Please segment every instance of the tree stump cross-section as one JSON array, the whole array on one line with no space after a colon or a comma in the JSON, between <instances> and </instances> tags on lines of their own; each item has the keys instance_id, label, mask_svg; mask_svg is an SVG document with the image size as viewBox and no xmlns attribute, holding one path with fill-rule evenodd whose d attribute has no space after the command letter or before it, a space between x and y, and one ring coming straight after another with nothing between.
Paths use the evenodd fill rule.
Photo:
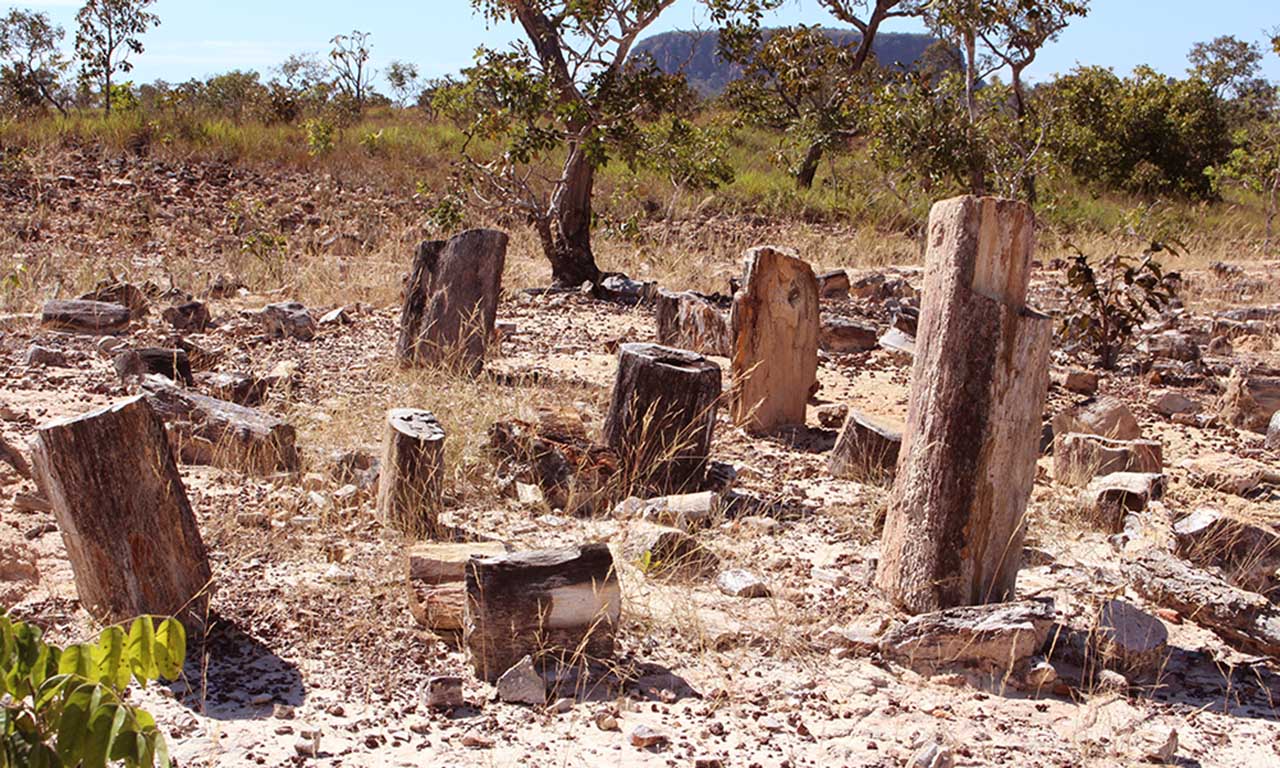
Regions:
<instances>
[{"instance_id":1,"label":"tree stump cross-section","mask_svg":"<svg viewBox=\"0 0 1280 768\"><path fill-rule=\"evenodd\" d=\"M886 523L877 583L895 604L912 613L1007 600L1013 594L1023 546L1025 509L1033 484L1049 378L1050 320L1025 306L1034 241L1034 217L1029 207L1019 202L967 196L937 203L931 213L924 289L907 422L896 481Z\"/></svg>"},{"instance_id":2,"label":"tree stump cross-section","mask_svg":"<svg viewBox=\"0 0 1280 768\"><path fill-rule=\"evenodd\" d=\"M81 602L90 613L103 622L115 623L146 614L184 618L187 622L203 620L211 574L204 545L168 443L163 422L140 395L79 417L52 422L41 427L34 442L33 461L39 485L47 495L67 549Z\"/></svg>"}]
</instances>

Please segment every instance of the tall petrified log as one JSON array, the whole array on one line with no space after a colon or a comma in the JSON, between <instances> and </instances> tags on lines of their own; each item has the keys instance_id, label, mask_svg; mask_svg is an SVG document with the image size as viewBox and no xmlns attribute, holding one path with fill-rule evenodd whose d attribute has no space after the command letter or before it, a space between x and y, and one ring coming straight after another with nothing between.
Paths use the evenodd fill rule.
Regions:
<instances>
[{"instance_id":1,"label":"tall petrified log","mask_svg":"<svg viewBox=\"0 0 1280 768\"><path fill-rule=\"evenodd\" d=\"M33 445L33 461L39 486L47 495L65 543L82 604L103 622L117 622L144 614L185 616L198 621L203 615L211 573L202 539L169 446L163 423L143 397L135 397L84 415L41 426Z\"/></svg>"},{"instance_id":2,"label":"tall petrified log","mask_svg":"<svg viewBox=\"0 0 1280 768\"><path fill-rule=\"evenodd\" d=\"M1023 545L1025 508L1031 492L1049 378L1050 321L1024 305L1034 244L1034 218L1029 206L1013 201L966 196L938 203L931 212L923 298L906 431L883 541L877 584L902 608L914 613L1006 600L1013 593Z\"/></svg>"},{"instance_id":3,"label":"tall petrified log","mask_svg":"<svg viewBox=\"0 0 1280 768\"><path fill-rule=\"evenodd\" d=\"M434 415L426 411L410 409L394 409L388 413L377 504L381 517L398 530L413 536L427 536L437 531L442 491L445 431Z\"/></svg>"},{"instance_id":4,"label":"tall petrified log","mask_svg":"<svg viewBox=\"0 0 1280 768\"><path fill-rule=\"evenodd\" d=\"M569 662L594 661L611 658L621 611L621 588L607 544L591 544L583 546L470 559L466 569L467 602L464 623L464 642L470 653L473 668L481 679L492 682L525 656Z\"/></svg>"},{"instance_id":5,"label":"tall petrified log","mask_svg":"<svg viewBox=\"0 0 1280 768\"><path fill-rule=\"evenodd\" d=\"M623 344L621 350L611 405L604 426L604 441L618 456L630 485L662 493L694 488L705 476L722 385L720 366L695 353L651 344Z\"/></svg>"},{"instance_id":6,"label":"tall petrified log","mask_svg":"<svg viewBox=\"0 0 1280 768\"><path fill-rule=\"evenodd\" d=\"M464 232L447 241L429 241L420 245L415 257L402 311L396 354L402 366L443 363L478 372L482 366L487 344L493 332L509 236L500 231L476 229Z\"/></svg>"},{"instance_id":7,"label":"tall petrified log","mask_svg":"<svg viewBox=\"0 0 1280 768\"><path fill-rule=\"evenodd\" d=\"M735 423L756 434L769 433L781 427L805 424L807 402L816 381L820 315L817 279L811 267L791 253L771 247L759 247L748 252L746 277L742 289L735 295L731 318L734 346L732 361L733 383L732 415Z\"/></svg>"}]
</instances>

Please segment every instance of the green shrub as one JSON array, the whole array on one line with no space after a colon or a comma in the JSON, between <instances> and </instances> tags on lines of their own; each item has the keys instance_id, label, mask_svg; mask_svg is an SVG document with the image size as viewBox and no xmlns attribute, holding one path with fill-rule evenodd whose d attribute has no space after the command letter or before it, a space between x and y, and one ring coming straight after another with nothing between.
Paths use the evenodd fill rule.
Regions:
<instances>
[{"instance_id":1,"label":"green shrub","mask_svg":"<svg viewBox=\"0 0 1280 768\"><path fill-rule=\"evenodd\" d=\"M39 628L0 614L0 768L56 768L78 766L94 768L115 764L136 768L170 765L165 741L150 714L124 701L123 693L132 680L142 685L162 679L178 679L186 656L186 632L178 621L169 619L158 622L147 616L134 621L127 632L117 625L103 631L96 642L73 645L61 649L44 641Z\"/></svg>"}]
</instances>

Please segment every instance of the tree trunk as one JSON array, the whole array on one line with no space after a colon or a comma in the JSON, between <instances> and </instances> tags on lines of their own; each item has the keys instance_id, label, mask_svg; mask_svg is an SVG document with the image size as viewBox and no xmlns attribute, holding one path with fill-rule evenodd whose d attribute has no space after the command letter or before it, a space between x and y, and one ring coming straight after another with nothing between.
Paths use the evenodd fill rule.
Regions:
<instances>
[{"instance_id":1,"label":"tree trunk","mask_svg":"<svg viewBox=\"0 0 1280 768\"><path fill-rule=\"evenodd\" d=\"M611 552L606 544L590 544L584 546L471 559L466 566L467 602L463 638L478 677L492 683L525 656L577 664L609 659L613 656L615 634L621 615L621 589Z\"/></svg>"},{"instance_id":2,"label":"tree trunk","mask_svg":"<svg viewBox=\"0 0 1280 768\"><path fill-rule=\"evenodd\" d=\"M1025 507L1033 484L1049 376L1050 320L1024 307L1034 243L1034 219L1028 205L991 198L962 197L936 204L931 212L925 281L906 432L883 540L878 584L897 605L913 613L1006 600L1013 595L1022 549Z\"/></svg>"},{"instance_id":3,"label":"tree trunk","mask_svg":"<svg viewBox=\"0 0 1280 768\"><path fill-rule=\"evenodd\" d=\"M824 152L822 144L815 142L810 145L802 162L797 172L796 181L798 188L807 190L812 188L819 165Z\"/></svg>"},{"instance_id":4,"label":"tree trunk","mask_svg":"<svg viewBox=\"0 0 1280 768\"><path fill-rule=\"evenodd\" d=\"M426 410L396 409L388 413L381 468L377 506L380 517L394 528L414 537L432 536L439 530L438 515L441 505L445 432L435 416Z\"/></svg>"},{"instance_id":5,"label":"tree trunk","mask_svg":"<svg viewBox=\"0 0 1280 768\"><path fill-rule=\"evenodd\" d=\"M419 624L432 630L459 632L463 629L466 597L465 580L467 561L474 556L488 557L506 554L505 546L500 542L476 542L469 543L419 544L410 549L408 560L408 593L411 613Z\"/></svg>"},{"instance_id":6,"label":"tree trunk","mask_svg":"<svg viewBox=\"0 0 1280 768\"><path fill-rule=\"evenodd\" d=\"M628 489L641 488L666 493L697 489L705 478L722 384L721 371L718 365L692 352L649 344L624 344L621 349L612 400L604 427L604 441L617 455L625 473Z\"/></svg>"},{"instance_id":7,"label":"tree trunk","mask_svg":"<svg viewBox=\"0 0 1280 768\"><path fill-rule=\"evenodd\" d=\"M791 253L771 247L759 247L748 252L746 279L734 299L731 322L734 337L732 414L734 422L755 434L765 434L784 426L805 425L808 401L817 379L817 359L820 317L817 279L811 267Z\"/></svg>"},{"instance_id":8,"label":"tree trunk","mask_svg":"<svg viewBox=\"0 0 1280 768\"><path fill-rule=\"evenodd\" d=\"M166 438L163 423L142 397L134 397L98 411L41 426L34 444L34 464L39 486L47 494L63 537L82 604L95 618L113 624L146 614L179 617L199 623L203 619L211 573L202 539Z\"/></svg>"},{"instance_id":9,"label":"tree trunk","mask_svg":"<svg viewBox=\"0 0 1280 768\"><path fill-rule=\"evenodd\" d=\"M563 177L552 198L550 211L551 225L551 250L546 254L551 262L553 285L560 287L577 287L587 282L597 284L602 277L595 261L591 246L592 207L595 167L583 148L579 144L571 147L563 172Z\"/></svg>"},{"instance_id":10,"label":"tree trunk","mask_svg":"<svg viewBox=\"0 0 1280 768\"><path fill-rule=\"evenodd\" d=\"M655 302L658 344L688 350L704 355L727 356L732 354L732 341L727 318L723 312L707 299L692 292L674 293L659 290Z\"/></svg>"},{"instance_id":11,"label":"tree trunk","mask_svg":"<svg viewBox=\"0 0 1280 768\"><path fill-rule=\"evenodd\" d=\"M421 244L416 253L401 315L396 355L401 365L441 364L477 373L482 369L488 342L493 333L509 237L505 233L494 230L469 230L447 241L432 241Z\"/></svg>"}]
</instances>

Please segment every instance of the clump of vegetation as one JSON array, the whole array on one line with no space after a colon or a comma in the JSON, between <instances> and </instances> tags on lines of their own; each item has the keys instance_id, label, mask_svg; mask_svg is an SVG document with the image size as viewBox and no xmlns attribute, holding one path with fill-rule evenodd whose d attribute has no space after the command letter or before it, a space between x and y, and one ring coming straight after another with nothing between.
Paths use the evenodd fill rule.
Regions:
<instances>
[{"instance_id":1,"label":"clump of vegetation","mask_svg":"<svg viewBox=\"0 0 1280 768\"><path fill-rule=\"evenodd\" d=\"M0 744L0 767L54 768L80 766L91 768L120 763L129 768L149 768L170 765L166 744L151 714L125 701L124 692L133 680L142 686L162 679L175 680L180 676L186 653L186 635L181 623L171 618L158 622L150 617L138 618L127 631L118 626L105 629L96 641L60 648L45 641L39 628L0 614Z\"/></svg>"},{"instance_id":2,"label":"clump of vegetation","mask_svg":"<svg viewBox=\"0 0 1280 768\"><path fill-rule=\"evenodd\" d=\"M1086 253L1073 245L1067 244L1076 254L1067 272L1067 285L1070 296L1061 331L1064 342L1080 344L1098 357L1100 366L1110 370L1116 366L1120 354L1133 339L1136 331L1152 314L1162 312L1176 299L1181 280L1178 273L1165 271L1155 257L1159 253L1177 253L1177 246L1154 241L1138 259L1116 250L1098 260L1091 260Z\"/></svg>"}]
</instances>

